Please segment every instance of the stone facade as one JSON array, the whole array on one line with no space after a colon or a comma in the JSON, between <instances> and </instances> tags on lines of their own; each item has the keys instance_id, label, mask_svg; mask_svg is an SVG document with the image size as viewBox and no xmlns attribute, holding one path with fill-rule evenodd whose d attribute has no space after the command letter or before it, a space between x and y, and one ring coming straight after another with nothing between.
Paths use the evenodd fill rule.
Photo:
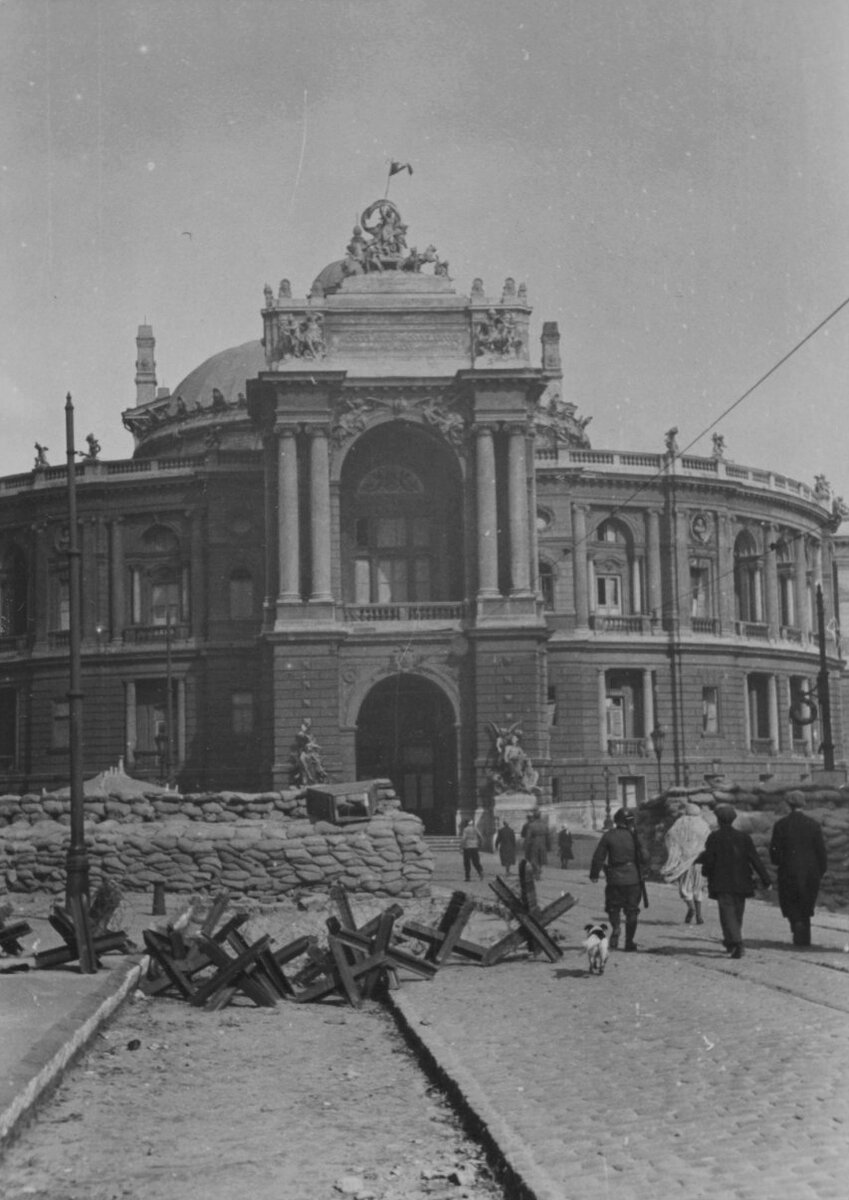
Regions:
<instances>
[{"instance_id":1,"label":"stone facade","mask_svg":"<svg viewBox=\"0 0 849 1200\"><path fill-rule=\"evenodd\" d=\"M822 593L825 655L836 764L845 759L844 672L838 637L849 594L849 550L835 532L842 504L822 478L812 486L728 459L721 437L708 457L680 453L672 429L662 450L593 450L578 405L565 398L558 326L545 321L535 356L527 289L511 277L493 291L477 279L462 293L435 248L413 249L395 205L377 201L366 210L347 248L299 297L288 280L264 291L260 340L216 354L172 391L157 386L153 330L142 325L138 340L137 403L122 415L136 442L133 459L113 463L86 456L76 477L81 554L85 774L122 758L137 778L173 780L182 790L286 788L296 730L308 718L331 781L387 774L430 833L454 833L459 816L492 804L490 726L520 725L522 746L538 774L540 800L585 825L621 803L638 804L660 787L722 772L747 786L769 773L797 781L819 766L823 733L816 597ZM49 789L67 781L68 564L65 469L38 462L32 471L0 481L0 775L9 791ZM655 757L650 734L665 730L661 759Z\"/></svg>"}]
</instances>

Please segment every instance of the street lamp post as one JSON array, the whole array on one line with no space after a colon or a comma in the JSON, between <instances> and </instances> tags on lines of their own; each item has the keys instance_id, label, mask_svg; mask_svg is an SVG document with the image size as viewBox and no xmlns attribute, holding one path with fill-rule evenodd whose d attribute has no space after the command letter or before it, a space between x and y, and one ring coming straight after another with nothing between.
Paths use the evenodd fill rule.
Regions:
<instances>
[{"instance_id":1,"label":"street lamp post","mask_svg":"<svg viewBox=\"0 0 849 1200\"><path fill-rule=\"evenodd\" d=\"M605 785L605 815L603 828L606 830L611 828L613 823L612 821L610 789L611 772L609 766L603 768L603 774Z\"/></svg>"},{"instance_id":2,"label":"street lamp post","mask_svg":"<svg viewBox=\"0 0 849 1200\"><path fill-rule=\"evenodd\" d=\"M85 974L95 973L98 968L88 914L89 868L84 827L84 805L81 668L81 554L78 542L74 432L74 412L71 395L67 393L65 409L67 468L69 595L69 677L70 837L66 865L66 904L74 924L81 972Z\"/></svg>"},{"instance_id":3,"label":"street lamp post","mask_svg":"<svg viewBox=\"0 0 849 1200\"><path fill-rule=\"evenodd\" d=\"M657 761L658 783L658 788L659 792L663 791L661 763L665 733L662 725L658 724L651 730L650 737L653 750Z\"/></svg>"}]
</instances>

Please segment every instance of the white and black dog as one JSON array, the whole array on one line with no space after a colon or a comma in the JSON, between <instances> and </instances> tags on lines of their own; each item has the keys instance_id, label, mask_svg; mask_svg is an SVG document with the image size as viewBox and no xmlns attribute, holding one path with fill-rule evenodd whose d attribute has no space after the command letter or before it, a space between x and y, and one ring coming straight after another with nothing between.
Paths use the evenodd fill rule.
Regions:
<instances>
[{"instance_id":1,"label":"white and black dog","mask_svg":"<svg viewBox=\"0 0 849 1200\"><path fill-rule=\"evenodd\" d=\"M604 971L609 952L608 925L603 924L589 924L585 926L586 937L583 944L587 952L589 967L589 973L601 975Z\"/></svg>"}]
</instances>

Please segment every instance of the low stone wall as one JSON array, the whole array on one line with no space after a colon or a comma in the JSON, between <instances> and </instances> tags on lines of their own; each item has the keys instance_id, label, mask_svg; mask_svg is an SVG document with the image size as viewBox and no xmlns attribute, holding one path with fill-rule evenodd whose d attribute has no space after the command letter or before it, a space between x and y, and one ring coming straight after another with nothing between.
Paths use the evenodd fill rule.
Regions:
<instances>
[{"instance_id":1,"label":"low stone wall","mask_svg":"<svg viewBox=\"0 0 849 1200\"><path fill-rule=\"evenodd\" d=\"M720 788L673 789L643 806L637 816L641 838L650 849L652 870L657 879L666 856L664 842L666 831L680 813L682 800L700 804L710 824L715 825L711 810L719 803L732 804L738 813L735 827L750 833L764 864L770 866L769 847L774 821L790 812L786 797L790 792L801 794L805 801L803 811L821 826L828 856L828 870L822 882L820 893L820 905L825 908L849 908L849 791L844 788L823 787L813 784L792 785L768 783L751 789L738 787Z\"/></svg>"},{"instance_id":2,"label":"low stone wall","mask_svg":"<svg viewBox=\"0 0 849 1200\"><path fill-rule=\"evenodd\" d=\"M298 888L340 882L352 890L407 896L429 895L434 863L418 816L404 812L386 795L382 810L369 820L345 827L307 820L298 794L264 794L260 796L226 793L212 797L147 796L141 800L86 800L86 844L93 887L103 880L115 881L125 891L150 891L155 883L163 882L168 892L191 892L224 889L232 893L272 898ZM69 807L47 814L47 806L68 801L22 797L18 816L0 828L0 890L61 892L65 883L65 861L69 839ZM11 812L7 801L18 798L0 797L0 811Z\"/></svg>"}]
</instances>

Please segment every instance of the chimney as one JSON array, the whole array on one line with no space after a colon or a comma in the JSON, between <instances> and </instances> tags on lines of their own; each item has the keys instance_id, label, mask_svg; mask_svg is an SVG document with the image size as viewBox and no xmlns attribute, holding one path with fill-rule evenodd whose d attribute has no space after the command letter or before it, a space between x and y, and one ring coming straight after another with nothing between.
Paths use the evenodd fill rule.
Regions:
<instances>
[{"instance_id":1,"label":"chimney","mask_svg":"<svg viewBox=\"0 0 849 1200\"><path fill-rule=\"evenodd\" d=\"M542 356L542 372L554 378L562 378L562 369L560 353L560 336L557 322L544 322L541 336Z\"/></svg>"},{"instance_id":2,"label":"chimney","mask_svg":"<svg viewBox=\"0 0 849 1200\"><path fill-rule=\"evenodd\" d=\"M157 382L154 356L155 340L151 326L145 324L139 326L136 340L137 350L136 373L135 377L136 389L136 406L147 404L155 399Z\"/></svg>"}]
</instances>

